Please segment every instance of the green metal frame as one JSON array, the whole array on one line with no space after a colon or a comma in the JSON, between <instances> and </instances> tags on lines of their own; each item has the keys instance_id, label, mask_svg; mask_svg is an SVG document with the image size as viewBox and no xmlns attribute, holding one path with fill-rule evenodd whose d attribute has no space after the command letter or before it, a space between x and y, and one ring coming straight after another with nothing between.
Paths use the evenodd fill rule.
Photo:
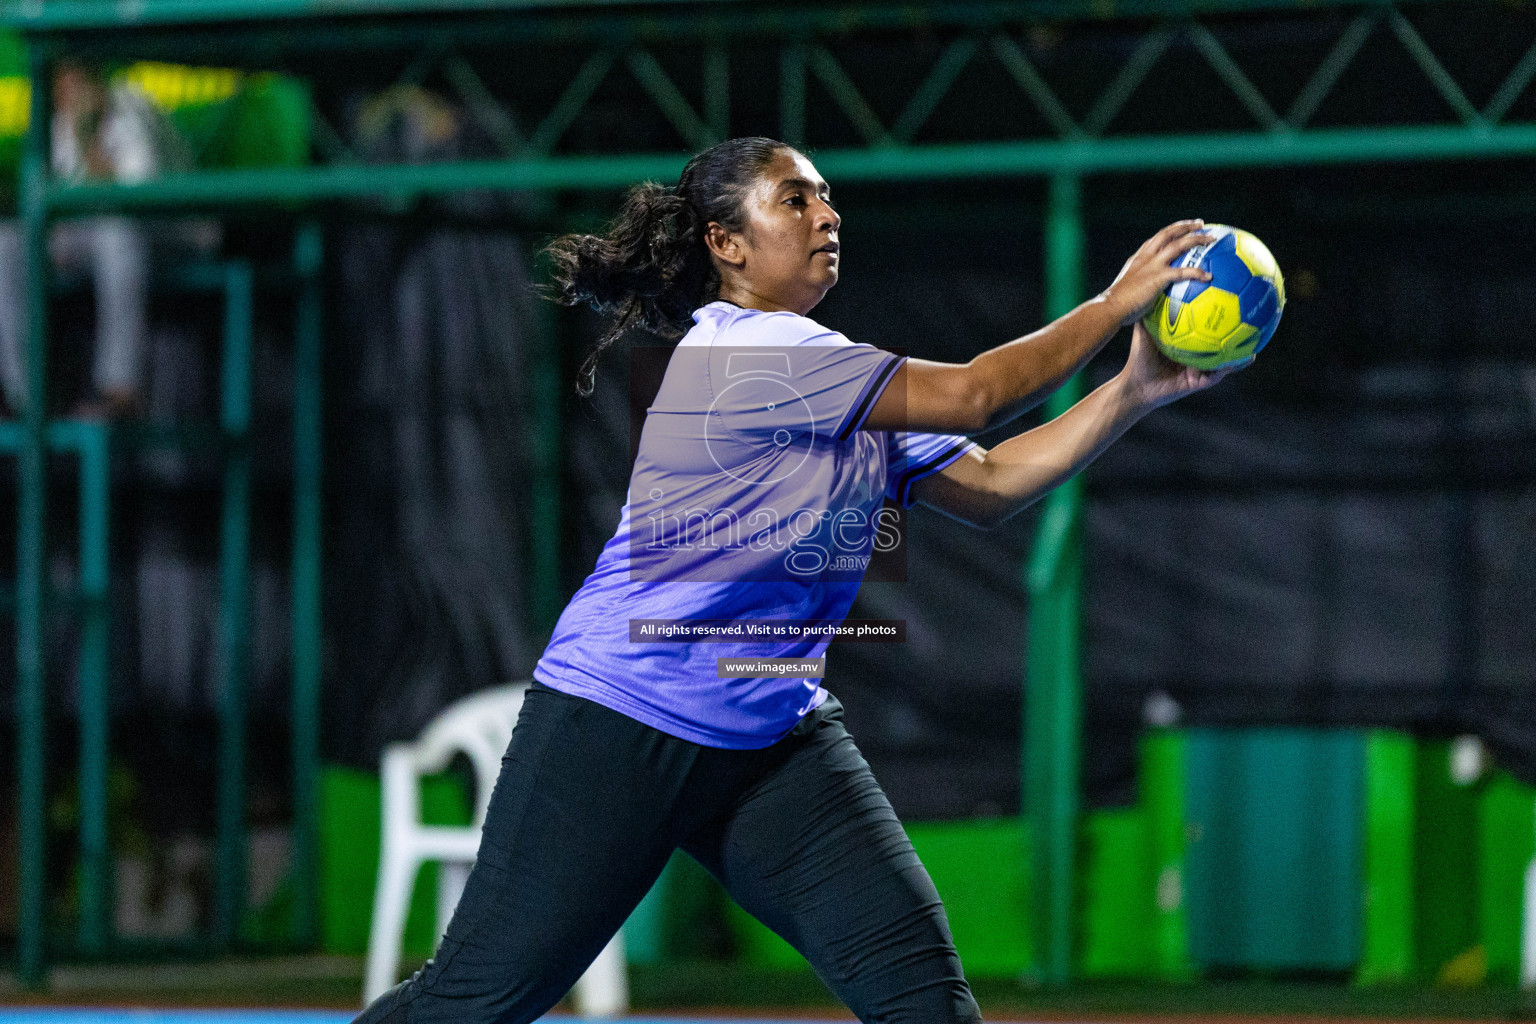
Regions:
<instances>
[{"instance_id":1,"label":"green metal frame","mask_svg":"<svg viewBox=\"0 0 1536 1024\"><path fill-rule=\"evenodd\" d=\"M841 117L859 143L815 151L818 167L833 182L1045 177L1051 181L1047 214L1048 312L1062 313L1082 296L1082 181L1089 175L1139 171L1530 157L1536 154L1536 122L1507 117L1536 77L1536 40L1531 41L1492 91L1475 100L1442 63L1409 14L1434 3L1312 3L1305 0L1146 0L1105 5L1096 0L963 0L926 6L840 0L811 8L721 0L681 0L634 6L469 0L366 0L342 5L309 0L155 0L125 7L112 0L53 0L9 10L0 23L26 35L35 82L61 54L233 63L302 72L336 51L419 49L405 76L418 83L436 69L503 152L497 159L404 166L360 166L342 134L317 117L317 152L330 163L304 168L191 173L131 186L55 182L48 179L46 90L33 90L31 131L23 151L21 200L31 296L45 294L44 236L48 219L106 210L149 211L277 206L300 213L319 204L382 196L402 204L425 195L482 187L550 192L612 189L647 179L672 180L690 152L733 129L731 47L777 50L778 135L794 144L815 140L809 115ZM1041 979L1054 985L1069 978L1079 719L1082 484L1074 480L1048 501L1028 573L1031 603L1025 795L1039 856L1035 882ZM35 980L41 967L43 524L45 520L44 305L34 300L28 330L29 408L20 474L18 674L23 976ZM311 778L318 685L319 414L317 297L307 290L301 308L302 398L294 416L301 483L295 509L295 703L296 777ZM1389 34L1444 102L1442 118L1398 124L1315 128L1318 111L1379 32ZM1212 134L1195 125L1144 135L1121 127L1123 112L1159 61L1174 52L1205 62L1251 120L1250 129ZM1352 11L1322 61L1301 73L1283 110L1246 73L1223 41L1238 15L1263 11L1290 18L1335 17L1340 8ZM1044 22L1099 30L1111 15L1135 40L1093 101L1075 111L1021 44L1021 29ZM1048 129L1044 135L926 142L928 126L945 98L976 61L996 61L1017 89L997 101L1028 105ZM605 79L624 73L678 137L677 149L656 152L571 151L564 145ZM865 97L886 82L858 81L837 53L846 40L872 36L943 43L900 113L884 120ZM539 69L564 81L554 102L534 111L519 97L494 96L473 64L478 52L556 46L585 48L571 70ZM537 449L539 521L553 524L557 443L550 434ZM302 819L297 847L302 912L313 914L312 820ZM686 51L699 76L697 108L667 70L663 52ZM535 564L540 621L558 585L552 555ZM553 355L543 347L535 372L545 387L555 380ZM318 234L308 227L299 248L319 262ZM314 812L309 783L301 786L300 817ZM1073 384L1049 408L1056 414L1079 393ZM1493 0L1459 5L1466 11L1502 11Z\"/></svg>"},{"instance_id":2,"label":"green metal frame","mask_svg":"<svg viewBox=\"0 0 1536 1024\"><path fill-rule=\"evenodd\" d=\"M108 793L110 626L109 580L111 455L116 448L200 445L207 440L196 435L115 429L107 422L87 420L50 420L47 425L50 451L79 455L79 581L66 602L78 610L81 634L79 661L79 821L80 891L77 942L80 951L92 956L109 949L111 855L108 843ZM226 454L221 539L218 677L221 744L237 751L244 748L243 690L248 663L247 618L250 465L248 441L254 290L252 267L244 261L186 265L156 285L179 293L213 291L224 296L222 448ZM243 759L234 756L221 761L218 781L220 866L216 876L216 935L224 946L233 941L231 906L244 887L242 805L243 797ZM0 421L0 453L19 454L26 448L25 424Z\"/></svg>"},{"instance_id":3,"label":"green metal frame","mask_svg":"<svg viewBox=\"0 0 1536 1024\"><path fill-rule=\"evenodd\" d=\"M218 644L221 681L218 696L218 737L220 754L217 793L215 896L213 933L218 946L229 948L237 935L246 868L244 817L246 708L250 657L249 606L251 467L250 430L252 398L252 276L249 264L233 264L226 272L226 320L221 381L220 424L225 440L219 562L221 598L218 621Z\"/></svg>"},{"instance_id":4,"label":"green metal frame","mask_svg":"<svg viewBox=\"0 0 1536 1024\"><path fill-rule=\"evenodd\" d=\"M563 139L610 75L626 73L690 151L725 137L731 124L730 44L779 48L779 136L796 145L807 140L808 83L818 82L864 145L817 151L818 167L841 182L1077 174L1526 156L1536 151L1536 122L1507 123L1506 116L1536 75L1536 39L1481 104L1475 104L1398 5L1370 4L1349 20L1324 58L1305 75L1283 112L1271 103L1224 47L1216 27L1189 17L1143 27L1138 42L1087 109L1073 113L1019 44L1017 28L1030 18L1027 4L957 3L931 8L831 5L812 10L761 9L723 2L668 6L648 15L602 15L580 6L558 15L542 9L485 23L483 3L469 24L358 19L314 27L315 38L295 39L287 27L242 26L242 46L303 62L315 47L397 47L418 36L425 51L402 79L417 83L437 67L505 154L497 159L400 166L362 165L317 110L328 166L198 172L134 186L52 182L43 201L51 213L297 204L388 196L402 204L418 196L468 189L565 190L606 189L676 175L687 153L557 153ZM1311 128L1319 109L1375 34L1391 33L1443 100L1449 120L1353 128ZM1252 131L1116 135L1111 129L1159 61L1182 46L1205 62L1253 120ZM998 102L1026 103L1051 127L1048 136L930 144L916 141L951 88L972 62L996 61L1019 90ZM891 125L876 116L861 89L833 52L835 43L858 33L921 30L951 37ZM98 10L89 0L56 0L31 18L11 15L0 23L35 33L44 25L72 25L71 42L88 52L176 57L189 51L217 54L231 29L195 22L173 30L164 21L92 22L74 8ZM493 96L462 50L491 43L535 48L544 43L585 46L589 51L554 104L544 111L519 110ZM651 51L660 45L693 47L700 74L701 109L696 110ZM209 18L230 5L199 0L184 5ZM535 127L521 133L518 114Z\"/></svg>"},{"instance_id":5,"label":"green metal frame","mask_svg":"<svg viewBox=\"0 0 1536 1024\"><path fill-rule=\"evenodd\" d=\"M1079 738L1081 730L1081 632L1083 480L1078 475L1055 489L1047 498L1024 579L1029 597L1029 630L1025 673L1024 772L1021 790L1033 840L1032 882L1036 968L1040 981L1058 985L1070 977L1073 953L1074 888L1079 800ZM1081 180L1066 172L1051 178L1045 223L1046 279L1046 317L1051 320L1070 311L1082 299L1084 250ZM1081 398L1085 387L1079 374L1050 397L1045 408L1048 419L1062 414Z\"/></svg>"},{"instance_id":6,"label":"green metal frame","mask_svg":"<svg viewBox=\"0 0 1536 1024\"><path fill-rule=\"evenodd\" d=\"M79 729L79 842L81 859L79 944L83 952L99 952L105 943L108 908L108 796L107 792L109 632L109 515L111 427L104 422L78 421L53 421L46 426L49 451L75 454L79 459L78 582L72 593L48 596L76 608L81 630L78 677ZM29 440L26 424L14 421L0 422L0 453L24 456ZM22 744L41 742L20 736ZM27 785L35 786L42 780L30 778ZM28 848L40 837L28 836ZM24 846L24 854L37 855Z\"/></svg>"},{"instance_id":7,"label":"green metal frame","mask_svg":"<svg viewBox=\"0 0 1536 1024\"><path fill-rule=\"evenodd\" d=\"M589 17L611 18L612 2L589 0L574 5L567 0L351 0L343 6L326 0L158 0L125 10L118 0L55 0L49 4L7 15L14 23L38 32L88 31L110 26L167 26L179 31L200 24L218 24L232 21L287 24L334 19L340 15L354 18L396 15L447 21L482 14L536 14L577 8ZM1355 5L1356 0L1106 0L1019 0L997 5L1016 18L1040 21L1180 18L1198 15L1246 14ZM686 11L683 17L703 16L716 20L733 17L759 18L761 5L745 0L676 0L657 5L659 10ZM967 5L950 3L921 8L886 9L873 17L895 18L905 25L927 21L935 12ZM861 26L871 23L856 12L852 19L831 15L826 23ZM815 15L812 11L776 5L776 11L787 11L790 16Z\"/></svg>"},{"instance_id":8,"label":"green metal frame","mask_svg":"<svg viewBox=\"0 0 1536 1024\"><path fill-rule=\"evenodd\" d=\"M292 773L294 783L293 874L295 905L294 940L307 948L318 938L318 843L320 752L320 699L322 680L322 590L321 577L323 376L322 372L323 312L322 305L323 235L317 223L303 222L295 235L293 262L299 276L294 343L295 393L292 416L294 439L294 492L291 584L293 591L292 614L293 660L291 701Z\"/></svg>"}]
</instances>

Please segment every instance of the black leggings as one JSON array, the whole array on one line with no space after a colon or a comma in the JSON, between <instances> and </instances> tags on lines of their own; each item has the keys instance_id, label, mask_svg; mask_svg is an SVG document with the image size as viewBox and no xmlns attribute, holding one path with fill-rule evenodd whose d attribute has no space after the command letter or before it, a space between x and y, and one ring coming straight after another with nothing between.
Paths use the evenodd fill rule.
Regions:
<instances>
[{"instance_id":1,"label":"black leggings","mask_svg":"<svg viewBox=\"0 0 1536 1024\"><path fill-rule=\"evenodd\" d=\"M711 872L743 907L799 950L833 991L865 1022L931 1024L980 1021L938 894L879 785L842 722L842 706L831 697L784 738L762 750L722 750L675 738L596 703L536 685L528 692L490 803L476 864L434 960L365 1009L356 1024L519 1024L537 1019L564 996L653 884L674 849L681 847Z\"/></svg>"}]
</instances>

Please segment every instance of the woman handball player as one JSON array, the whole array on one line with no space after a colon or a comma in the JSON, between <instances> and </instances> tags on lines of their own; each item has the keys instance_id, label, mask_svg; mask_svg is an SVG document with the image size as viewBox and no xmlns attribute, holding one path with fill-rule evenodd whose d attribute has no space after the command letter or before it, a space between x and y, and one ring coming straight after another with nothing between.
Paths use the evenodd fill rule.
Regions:
<instances>
[{"instance_id":1,"label":"woman handball player","mask_svg":"<svg viewBox=\"0 0 1536 1024\"><path fill-rule=\"evenodd\" d=\"M847 616L878 534L883 503L923 504L965 524L989 528L1023 509L1080 470L1150 410L1216 383L1227 371L1201 372L1163 358L1138 321L1172 281L1209 278L1203 270L1169 266L1181 253L1210 239L1195 219L1172 223L1141 245L1106 290L1045 327L956 365L901 357L824 328L809 316L840 276L840 222L827 185L806 155L773 139L739 138L716 145L691 159L675 187L636 186L606 235L567 235L551 243L557 300L607 312L610 326L583 366L577 390L591 392L599 352L632 327L679 339L644 425L619 528L564 611L535 670L490 803L477 860L435 958L363 1011L360 1024L517 1024L535 1020L561 999L626 919L679 847L714 874L741 906L793 945L862 1022L939 1024L980 1020L938 895L896 815L844 725L841 705L813 677L791 674L724 675L723 660L815 659L825 652L827 634L696 640L636 631L635 623L837 623ZM1004 424L1044 401L1125 326L1134 326L1128 358L1120 372L1060 416L985 450L965 437Z\"/></svg>"}]
</instances>

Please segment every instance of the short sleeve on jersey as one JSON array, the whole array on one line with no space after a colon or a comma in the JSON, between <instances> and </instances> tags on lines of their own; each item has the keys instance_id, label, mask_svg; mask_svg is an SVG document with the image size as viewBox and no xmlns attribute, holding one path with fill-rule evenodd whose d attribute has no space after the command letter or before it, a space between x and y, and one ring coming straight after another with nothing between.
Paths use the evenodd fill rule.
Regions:
<instances>
[{"instance_id":1,"label":"short sleeve on jersey","mask_svg":"<svg viewBox=\"0 0 1536 1024\"><path fill-rule=\"evenodd\" d=\"M715 411L725 429L750 445L784 445L805 434L841 442L860 429L904 358L866 344L858 344L805 318L788 313L749 313L734 318L709 349L708 370Z\"/></svg>"},{"instance_id":2,"label":"short sleeve on jersey","mask_svg":"<svg viewBox=\"0 0 1536 1024\"><path fill-rule=\"evenodd\" d=\"M980 446L963 436L902 432L888 432L887 437L887 451L888 469L886 497L907 509L913 504L912 489L918 481L950 465L967 452Z\"/></svg>"}]
</instances>

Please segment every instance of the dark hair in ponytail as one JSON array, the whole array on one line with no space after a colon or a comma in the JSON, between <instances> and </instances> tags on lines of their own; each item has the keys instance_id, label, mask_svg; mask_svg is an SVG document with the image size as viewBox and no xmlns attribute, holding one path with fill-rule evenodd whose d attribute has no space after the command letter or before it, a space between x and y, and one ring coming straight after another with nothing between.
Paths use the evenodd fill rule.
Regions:
<instances>
[{"instance_id":1,"label":"dark hair in ponytail","mask_svg":"<svg viewBox=\"0 0 1536 1024\"><path fill-rule=\"evenodd\" d=\"M734 232L744 228L742 201L759 173L786 144L768 138L748 137L722 142L694 156L685 167L675 188L646 182L631 189L618 215L603 235L570 234L555 239L546 249L554 265L553 300L567 306L586 304L610 317L607 327L582 364L576 389L583 397L591 394L598 357L627 330L636 326L665 337L678 337L692 326L692 311L714 298L720 282L704 240L706 226L713 221Z\"/></svg>"}]
</instances>

